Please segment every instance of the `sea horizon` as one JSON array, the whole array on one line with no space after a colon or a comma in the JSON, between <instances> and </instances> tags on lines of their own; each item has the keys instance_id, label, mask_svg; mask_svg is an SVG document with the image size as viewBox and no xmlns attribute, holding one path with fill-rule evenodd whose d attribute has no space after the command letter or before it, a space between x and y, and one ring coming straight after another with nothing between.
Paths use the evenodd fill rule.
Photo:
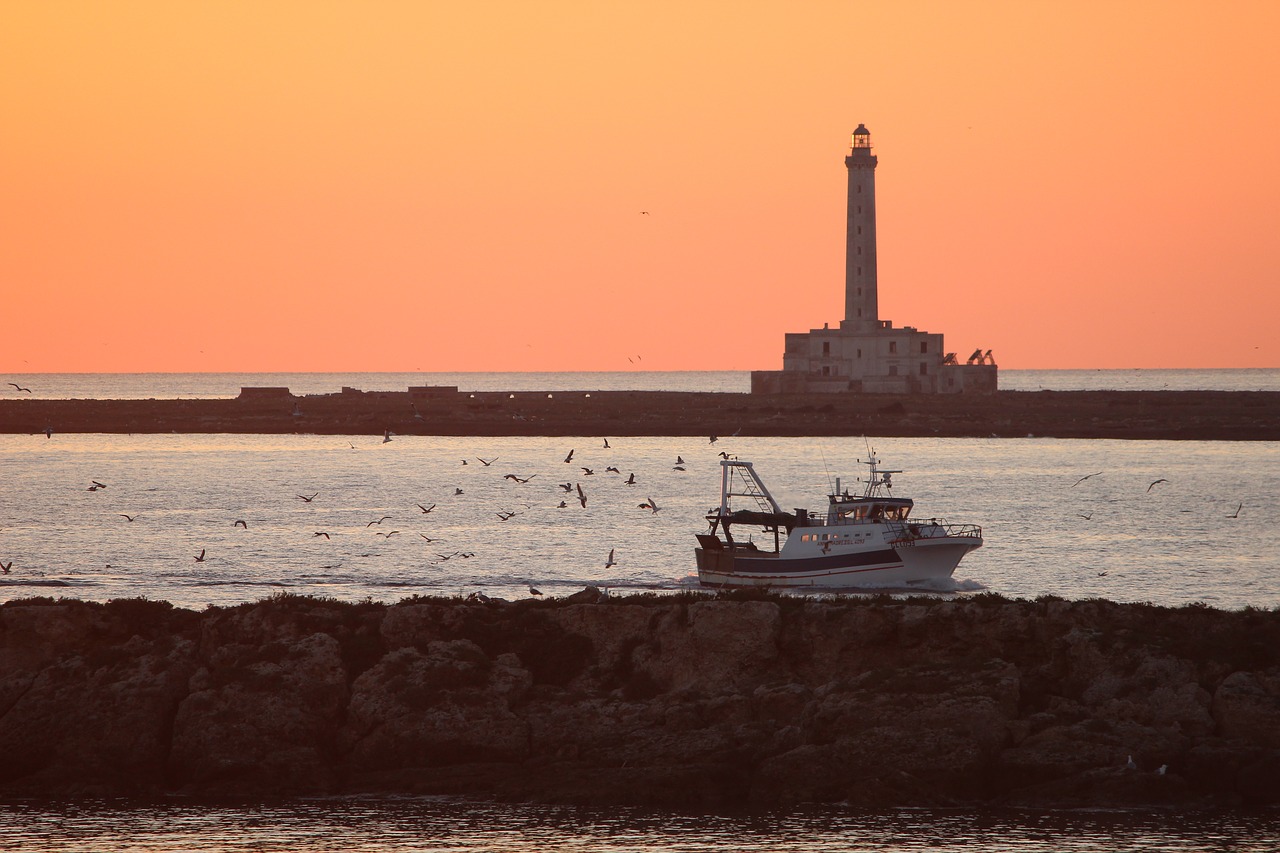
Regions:
<instances>
[{"instance_id":1,"label":"sea horizon","mask_svg":"<svg viewBox=\"0 0 1280 853\"><path fill-rule=\"evenodd\" d=\"M622 371L425 371L95 372L64 372L0 374L0 399L196 399L237 397L242 387L286 387L296 395L339 393L345 386L367 391L402 391L413 385L455 386L461 391L660 391L746 393L750 391L750 370L688 370L654 371L630 370ZM1004 369L999 375L999 391L1053 391L1105 390L1128 391L1177 390L1280 391L1280 368L1058 368L1050 369Z\"/></svg>"}]
</instances>

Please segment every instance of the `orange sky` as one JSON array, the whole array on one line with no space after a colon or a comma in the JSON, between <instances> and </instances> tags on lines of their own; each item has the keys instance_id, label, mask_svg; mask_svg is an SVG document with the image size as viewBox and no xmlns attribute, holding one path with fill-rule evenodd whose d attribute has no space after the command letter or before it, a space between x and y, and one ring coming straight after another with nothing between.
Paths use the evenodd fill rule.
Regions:
<instances>
[{"instance_id":1,"label":"orange sky","mask_svg":"<svg viewBox=\"0 0 1280 853\"><path fill-rule=\"evenodd\" d=\"M0 371L230 371L779 369L784 335L839 321L843 310L845 167L850 131L864 121L880 161L877 178L881 318L945 335L948 350L992 349L1003 368L1280 367L1280 294L1280 3L1272 2L510 2L5 2L0 8Z\"/></svg>"}]
</instances>

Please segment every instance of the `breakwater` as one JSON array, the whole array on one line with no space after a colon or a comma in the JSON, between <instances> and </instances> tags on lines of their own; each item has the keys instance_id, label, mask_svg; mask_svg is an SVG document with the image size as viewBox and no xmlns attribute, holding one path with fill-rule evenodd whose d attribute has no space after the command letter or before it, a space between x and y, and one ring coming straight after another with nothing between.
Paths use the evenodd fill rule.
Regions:
<instances>
[{"instance_id":1,"label":"breakwater","mask_svg":"<svg viewBox=\"0 0 1280 853\"><path fill-rule=\"evenodd\" d=\"M607 597L590 589L558 601L408 599L392 606L290 597L197 612L143 599L102 604L37 598L0 604L0 796L187 795L249 797L337 793L451 794L553 802L627 803L695 808L784 807L805 802L844 802L868 806L978 803L1053 806L1280 804L1280 611L1224 611L1064 600L842 598L812 600L756 594Z\"/></svg>"},{"instance_id":2,"label":"breakwater","mask_svg":"<svg viewBox=\"0 0 1280 853\"><path fill-rule=\"evenodd\" d=\"M463 392L444 390L365 392L350 388L335 394L296 396L283 389L248 389L237 398L189 400L0 400L0 433L268 433L447 435L785 436L1024 437L1232 440L1280 440L1280 391L1010 391L981 395L895 395L837 394L783 395L649 391Z\"/></svg>"}]
</instances>

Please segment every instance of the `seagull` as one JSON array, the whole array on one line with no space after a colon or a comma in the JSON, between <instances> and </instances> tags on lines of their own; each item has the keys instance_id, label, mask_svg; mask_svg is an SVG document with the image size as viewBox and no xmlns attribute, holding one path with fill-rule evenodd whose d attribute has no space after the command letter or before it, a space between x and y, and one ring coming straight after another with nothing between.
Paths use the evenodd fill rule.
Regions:
<instances>
[{"instance_id":1,"label":"seagull","mask_svg":"<svg viewBox=\"0 0 1280 853\"><path fill-rule=\"evenodd\" d=\"M563 499L559 504L557 508L567 508L567 504Z\"/></svg>"},{"instance_id":2,"label":"seagull","mask_svg":"<svg viewBox=\"0 0 1280 853\"><path fill-rule=\"evenodd\" d=\"M1160 483L1168 483L1167 479L1161 478L1154 481L1149 485L1147 489L1148 494L1154 486Z\"/></svg>"},{"instance_id":3,"label":"seagull","mask_svg":"<svg viewBox=\"0 0 1280 853\"><path fill-rule=\"evenodd\" d=\"M376 524L379 525L386 520L394 518L390 516L384 516L377 520L367 523L366 527L372 526Z\"/></svg>"},{"instance_id":4,"label":"seagull","mask_svg":"<svg viewBox=\"0 0 1280 853\"><path fill-rule=\"evenodd\" d=\"M538 475L534 474L526 478L521 478L513 474L504 475L504 479L509 479L521 484L527 483L529 480Z\"/></svg>"},{"instance_id":5,"label":"seagull","mask_svg":"<svg viewBox=\"0 0 1280 853\"><path fill-rule=\"evenodd\" d=\"M95 490L98 489L103 489L107 488L107 485L95 480L91 480L92 486Z\"/></svg>"},{"instance_id":6,"label":"seagull","mask_svg":"<svg viewBox=\"0 0 1280 853\"><path fill-rule=\"evenodd\" d=\"M616 473L620 474L620 470L614 466L607 466L605 470L607 472Z\"/></svg>"},{"instance_id":7,"label":"seagull","mask_svg":"<svg viewBox=\"0 0 1280 853\"><path fill-rule=\"evenodd\" d=\"M610 445L608 440L607 437L603 439L603 448L601 449L611 449L611 445Z\"/></svg>"},{"instance_id":8,"label":"seagull","mask_svg":"<svg viewBox=\"0 0 1280 853\"><path fill-rule=\"evenodd\" d=\"M611 549L607 559L604 568L610 568L616 564L614 557L615 553L615 549Z\"/></svg>"},{"instance_id":9,"label":"seagull","mask_svg":"<svg viewBox=\"0 0 1280 853\"><path fill-rule=\"evenodd\" d=\"M678 465L682 465L686 464L682 457L683 456L678 455L675 464Z\"/></svg>"},{"instance_id":10,"label":"seagull","mask_svg":"<svg viewBox=\"0 0 1280 853\"><path fill-rule=\"evenodd\" d=\"M132 522L135 520L136 516L132 516L122 513L120 517L124 517L127 521Z\"/></svg>"},{"instance_id":11,"label":"seagull","mask_svg":"<svg viewBox=\"0 0 1280 853\"><path fill-rule=\"evenodd\" d=\"M572 482L568 482L561 484L556 484L566 492L573 492L573 486Z\"/></svg>"},{"instance_id":12,"label":"seagull","mask_svg":"<svg viewBox=\"0 0 1280 853\"><path fill-rule=\"evenodd\" d=\"M468 465L469 463L467 459L462 459L461 462L462 465Z\"/></svg>"},{"instance_id":13,"label":"seagull","mask_svg":"<svg viewBox=\"0 0 1280 853\"><path fill-rule=\"evenodd\" d=\"M436 506L435 502L429 507L425 507L419 503L415 505L425 514L430 513Z\"/></svg>"},{"instance_id":14,"label":"seagull","mask_svg":"<svg viewBox=\"0 0 1280 853\"><path fill-rule=\"evenodd\" d=\"M203 548L199 555L192 558L197 562L201 563L205 561L205 553L207 552Z\"/></svg>"},{"instance_id":15,"label":"seagull","mask_svg":"<svg viewBox=\"0 0 1280 853\"><path fill-rule=\"evenodd\" d=\"M32 393L30 388L25 387L21 386L16 383L10 382L8 384L15 388L19 392Z\"/></svg>"},{"instance_id":16,"label":"seagull","mask_svg":"<svg viewBox=\"0 0 1280 853\"><path fill-rule=\"evenodd\" d=\"M529 587L529 593L534 596L541 596L544 594L540 591L531 585Z\"/></svg>"},{"instance_id":17,"label":"seagull","mask_svg":"<svg viewBox=\"0 0 1280 853\"><path fill-rule=\"evenodd\" d=\"M1132 757L1133 756L1129 754L1126 765L1126 769L1131 770L1136 770L1137 766Z\"/></svg>"},{"instance_id":18,"label":"seagull","mask_svg":"<svg viewBox=\"0 0 1280 853\"><path fill-rule=\"evenodd\" d=\"M518 514L513 511L499 511L501 512L494 513L504 522Z\"/></svg>"},{"instance_id":19,"label":"seagull","mask_svg":"<svg viewBox=\"0 0 1280 853\"><path fill-rule=\"evenodd\" d=\"M715 444L718 440L718 437L712 434L709 438L709 443Z\"/></svg>"},{"instance_id":20,"label":"seagull","mask_svg":"<svg viewBox=\"0 0 1280 853\"><path fill-rule=\"evenodd\" d=\"M722 451L718 454L722 459L727 460L731 457L730 456L726 451Z\"/></svg>"},{"instance_id":21,"label":"seagull","mask_svg":"<svg viewBox=\"0 0 1280 853\"><path fill-rule=\"evenodd\" d=\"M1108 575L1108 571L1104 570L1105 571L1098 572L1097 575L1099 577L1105 577Z\"/></svg>"},{"instance_id":22,"label":"seagull","mask_svg":"<svg viewBox=\"0 0 1280 853\"><path fill-rule=\"evenodd\" d=\"M1157 775L1163 776L1167 773L1168 766L1167 764L1162 764L1156 771Z\"/></svg>"},{"instance_id":23,"label":"seagull","mask_svg":"<svg viewBox=\"0 0 1280 853\"><path fill-rule=\"evenodd\" d=\"M52 429L49 425L44 430L47 439L52 437Z\"/></svg>"},{"instance_id":24,"label":"seagull","mask_svg":"<svg viewBox=\"0 0 1280 853\"><path fill-rule=\"evenodd\" d=\"M490 460L486 460L482 458L477 457L477 460L481 462L487 468L499 459L496 457Z\"/></svg>"},{"instance_id":25,"label":"seagull","mask_svg":"<svg viewBox=\"0 0 1280 853\"><path fill-rule=\"evenodd\" d=\"M383 443L389 443L392 439L393 433L388 429L384 431Z\"/></svg>"},{"instance_id":26,"label":"seagull","mask_svg":"<svg viewBox=\"0 0 1280 853\"><path fill-rule=\"evenodd\" d=\"M659 511L660 508L652 498L653 497L647 497L648 504L648 508L655 514Z\"/></svg>"},{"instance_id":27,"label":"seagull","mask_svg":"<svg viewBox=\"0 0 1280 853\"><path fill-rule=\"evenodd\" d=\"M318 496L318 493L315 493L310 496L305 496L300 494L296 495L299 499L307 503L313 502L314 498Z\"/></svg>"},{"instance_id":28,"label":"seagull","mask_svg":"<svg viewBox=\"0 0 1280 853\"><path fill-rule=\"evenodd\" d=\"M13 564L12 559L8 564L0 563L0 570L6 575L10 574Z\"/></svg>"},{"instance_id":29,"label":"seagull","mask_svg":"<svg viewBox=\"0 0 1280 853\"><path fill-rule=\"evenodd\" d=\"M585 466L580 469L584 472L584 476L590 476L595 474L594 470Z\"/></svg>"},{"instance_id":30,"label":"seagull","mask_svg":"<svg viewBox=\"0 0 1280 853\"><path fill-rule=\"evenodd\" d=\"M580 484L577 484L577 491L578 495L582 508L585 508L587 504L587 499L582 489Z\"/></svg>"},{"instance_id":31,"label":"seagull","mask_svg":"<svg viewBox=\"0 0 1280 853\"><path fill-rule=\"evenodd\" d=\"M686 470L683 466L679 465L675 465L677 466L673 466L672 470L677 471L682 471L682 472Z\"/></svg>"},{"instance_id":32,"label":"seagull","mask_svg":"<svg viewBox=\"0 0 1280 853\"><path fill-rule=\"evenodd\" d=\"M1090 514L1078 514L1078 516L1086 520L1091 520L1092 513L1088 513Z\"/></svg>"},{"instance_id":33,"label":"seagull","mask_svg":"<svg viewBox=\"0 0 1280 853\"><path fill-rule=\"evenodd\" d=\"M400 533L397 529L389 532L385 533L380 532L375 535L381 535L385 536L389 538Z\"/></svg>"},{"instance_id":34,"label":"seagull","mask_svg":"<svg viewBox=\"0 0 1280 853\"><path fill-rule=\"evenodd\" d=\"M634 485L636 484L634 472L631 472L628 479L625 482L626 485Z\"/></svg>"},{"instance_id":35,"label":"seagull","mask_svg":"<svg viewBox=\"0 0 1280 853\"><path fill-rule=\"evenodd\" d=\"M314 537L320 537L322 536L328 540L332 537L326 532L318 531L313 534Z\"/></svg>"},{"instance_id":36,"label":"seagull","mask_svg":"<svg viewBox=\"0 0 1280 853\"><path fill-rule=\"evenodd\" d=\"M571 449L565 458L564 461L566 464L571 463L575 450Z\"/></svg>"},{"instance_id":37,"label":"seagull","mask_svg":"<svg viewBox=\"0 0 1280 853\"><path fill-rule=\"evenodd\" d=\"M419 533L419 536L428 542L436 541L434 538L426 536L425 534Z\"/></svg>"},{"instance_id":38,"label":"seagull","mask_svg":"<svg viewBox=\"0 0 1280 853\"><path fill-rule=\"evenodd\" d=\"M243 520L238 519L234 522L233 527L242 527L247 530L247 523Z\"/></svg>"},{"instance_id":39,"label":"seagull","mask_svg":"<svg viewBox=\"0 0 1280 853\"><path fill-rule=\"evenodd\" d=\"M1075 482L1072 486L1073 487L1090 478L1101 474L1104 472L1095 472L1097 473L1087 475L1081 478Z\"/></svg>"},{"instance_id":40,"label":"seagull","mask_svg":"<svg viewBox=\"0 0 1280 853\"><path fill-rule=\"evenodd\" d=\"M456 486L454 494L457 495L461 495L464 493L462 488Z\"/></svg>"},{"instance_id":41,"label":"seagull","mask_svg":"<svg viewBox=\"0 0 1280 853\"><path fill-rule=\"evenodd\" d=\"M1244 504L1240 503L1237 508L1237 510L1232 514L1225 517L1234 519L1239 517L1238 515Z\"/></svg>"}]
</instances>

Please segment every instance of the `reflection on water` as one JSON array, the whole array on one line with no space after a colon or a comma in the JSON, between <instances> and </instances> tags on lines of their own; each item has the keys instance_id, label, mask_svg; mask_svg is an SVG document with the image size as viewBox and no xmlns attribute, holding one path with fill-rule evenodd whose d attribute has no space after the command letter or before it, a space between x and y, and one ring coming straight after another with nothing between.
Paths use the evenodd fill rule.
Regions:
<instances>
[{"instance_id":1,"label":"reflection on water","mask_svg":"<svg viewBox=\"0 0 1280 853\"><path fill-rule=\"evenodd\" d=\"M393 851L648 851L652 853L722 850L755 851L1067 851L1274 851L1280 834L1280 816L1263 813L1109 813L904 810L848 813L833 809L757 815L687 815L623 809L602 810L544 806L484 804L431 799L334 799L297 801L267 806L151 805L88 803L49 806L24 804L0 805L0 849L11 852L152 851L199 850L214 853L249 851L348 851L352 853L389 853Z\"/></svg>"}]
</instances>

